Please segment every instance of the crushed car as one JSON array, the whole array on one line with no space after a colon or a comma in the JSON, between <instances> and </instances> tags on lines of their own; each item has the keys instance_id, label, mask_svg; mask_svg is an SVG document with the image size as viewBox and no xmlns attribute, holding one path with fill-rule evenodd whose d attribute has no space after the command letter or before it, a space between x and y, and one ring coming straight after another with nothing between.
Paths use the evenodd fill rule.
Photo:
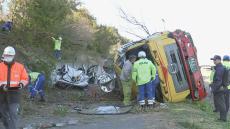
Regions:
<instances>
[{"instance_id":1,"label":"crushed car","mask_svg":"<svg viewBox=\"0 0 230 129\"><path fill-rule=\"evenodd\" d=\"M60 88L64 88L75 87L84 88L91 84L95 84L100 87L100 88L102 91L107 93L113 91L113 90L115 87L115 83L116 75L114 70L110 68L104 67L106 66L92 65L86 67L86 65L83 65L80 67L75 68L69 64L63 64L55 69L52 74L52 78L53 82L54 85Z\"/></svg>"}]
</instances>

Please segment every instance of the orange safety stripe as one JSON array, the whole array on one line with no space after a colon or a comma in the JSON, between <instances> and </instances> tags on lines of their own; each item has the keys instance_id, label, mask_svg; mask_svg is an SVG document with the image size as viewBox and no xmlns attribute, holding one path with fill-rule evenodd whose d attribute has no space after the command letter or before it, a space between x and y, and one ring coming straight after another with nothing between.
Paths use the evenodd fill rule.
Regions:
<instances>
[{"instance_id":1,"label":"orange safety stripe","mask_svg":"<svg viewBox=\"0 0 230 129\"><path fill-rule=\"evenodd\" d=\"M10 81L10 84L19 84L19 82L14 81ZM3 81L5 82L0 82L0 85L5 84L7 84L7 81Z\"/></svg>"}]
</instances>

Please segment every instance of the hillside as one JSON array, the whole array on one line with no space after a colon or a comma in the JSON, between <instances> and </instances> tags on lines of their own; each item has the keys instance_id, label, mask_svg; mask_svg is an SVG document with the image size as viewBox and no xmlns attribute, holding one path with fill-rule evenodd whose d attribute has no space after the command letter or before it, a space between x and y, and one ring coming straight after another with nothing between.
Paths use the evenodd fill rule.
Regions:
<instances>
[{"instance_id":1,"label":"hillside","mask_svg":"<svg viewBox=\"0 0 230 129\"><path fill-rule=\"evenodd\" d=\"M113 57L109 50L112 45L116 45L118 43L123 43L127 41L126 39L119 35L116 28L102 25L98 25L95 18L89 14L89 13L86 9L81 7L81 3L73 0L58 0L60 1L52 0L48 1L34 0L20 0L16 2L11 4L11 10L10 17L12 17L13 23L13 28L11 32L0 32L0 51L3 51L3 48L9 45L14 46L17 52L17 60L25 64L28 70L35 71L41 71L45 73L49 78L51 70L55 68L57 63L75 63L82 64L92 62L99 62L101 59L106 58ZM62 45L62 58L61 62L56 60L54 56L54 44L51 38L52 36L56 38L60 36L63 38ZM0 23L4 23L3 19Z\"/></svg>"},{"instance_id":2,"label":"hillside","mask_svg":"<svg viewBox=\"0 0 230 129\"><path fill-rule=\"evenodd\" d=\"M77 107L85 108L89 105L108 104L120 104L122 97L119 93L113 94L105 94L98 96L92 93L87 89L75 88L59 89L51 85L50 74L55 67L60 64L71 63L80 65L83 64L97 64L106 58L113 58L114 50L117 44L121 44L125 43L129 40L121 36L116 28L104 25L99 25L96 20L86 9L82 7L80 2L73 0L16 0L12 4L10 8L11 13L9 17L13 19L13 28L11 32L3 31L0 32L0 56L5 47L10 45L16 48L16 60L24 64L28 71L33 71L44 72L46 76L46 103L37 102L37 97L34 102L29 100L28 89L23 90L20 112L20 127L28 127L26 129L35 129L39 127L46 128L50 125L66 123L70 121L74 121L73 125L64 125L60 127L53 127L59 129L72 129L76 128L83 129L90 129L94 128L107 129L109 128L114 129L230 129L230 121L223 123L217 121L218 114L212 112L212 96L210 93L205 100L197 102L193 102L189 99L184 102L178 103L165 103L166 107L161 107L159 102L154 109L142 111L138 110L138 106L134 106L130 112L122 115L85 115L79 114L76 110ZM62 45L62 60L56 60L54 56L54 44L51 38L52 36L56 38L60 36L63 38ZM201 69L207 90L210 71L206 69ZM4 23L3 18L0 23ZM3 128L2 122L0 128Z\"/></svg>"}]
</instances>

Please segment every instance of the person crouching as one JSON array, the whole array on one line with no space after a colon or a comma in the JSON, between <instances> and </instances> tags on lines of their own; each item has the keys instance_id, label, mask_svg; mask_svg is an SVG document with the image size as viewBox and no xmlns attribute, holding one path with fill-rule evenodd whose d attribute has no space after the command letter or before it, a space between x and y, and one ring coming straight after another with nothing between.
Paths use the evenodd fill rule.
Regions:
<instances>
[{"instance_id":1,"label":"person crouching","mask_svg":"<svg viewBox=\"0 0 230 129\"><path fill-rule=\"evenodd\" d=\"M36 72L31 72L30 74L29 72L30 82L29 90L30 94L30 99L33 100L34 100L35 97L38 93L40 96L40 100L38 101L42 102L46 102L45 101L44 95L45 96L44 90L45 78L44 74Z\"/></svg>"}]
</instances>

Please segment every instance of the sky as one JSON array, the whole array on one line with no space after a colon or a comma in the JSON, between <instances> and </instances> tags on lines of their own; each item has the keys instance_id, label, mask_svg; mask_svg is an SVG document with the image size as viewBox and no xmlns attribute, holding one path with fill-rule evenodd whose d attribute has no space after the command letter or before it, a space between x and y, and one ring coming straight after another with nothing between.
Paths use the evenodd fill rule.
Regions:
<instances>
[{"instance_id":1,"label":"sky","mask_svg":"<svg viewBox=\"0 0 230 129\"><path fill-rule=\"evenodd\" d=\"M140 29L129 24L125 20L120 17L121 15L119 8L122 8L129 16L133 16L139 21L143 23L147 26L151 33L167 30L172 31L179 29L183 30L191 34L198 51L198 57L200 65L210 64L214 63L210 59L213 55L217 54L221 56L226 55L230 55L230 40L227 38L230 38L230 17L229 13L230 11L229 4L228 0L80 0L83 2L83 6L87 8L92 15L96 18L98 23L101 24L116 27L121 35L130 39L134 41L139 39L138 37L131 35L126 32L127 31L140 35L143 37L147 36ZM161 22L163 18L166 22Z\"/></svg>"},{"instance_id":2,"label":"sky","mask_svg":"<svg viewBox=\"0 0 230 129\"><path fill-rule=\"evenodd\" d=\"M9 12L9 8L8 8L10 0L0 0L4 2L1 3L1 5L3 9L2 8L3 13L2 11L3 15L7 15Z\"/></svg>"}]
</instances>

